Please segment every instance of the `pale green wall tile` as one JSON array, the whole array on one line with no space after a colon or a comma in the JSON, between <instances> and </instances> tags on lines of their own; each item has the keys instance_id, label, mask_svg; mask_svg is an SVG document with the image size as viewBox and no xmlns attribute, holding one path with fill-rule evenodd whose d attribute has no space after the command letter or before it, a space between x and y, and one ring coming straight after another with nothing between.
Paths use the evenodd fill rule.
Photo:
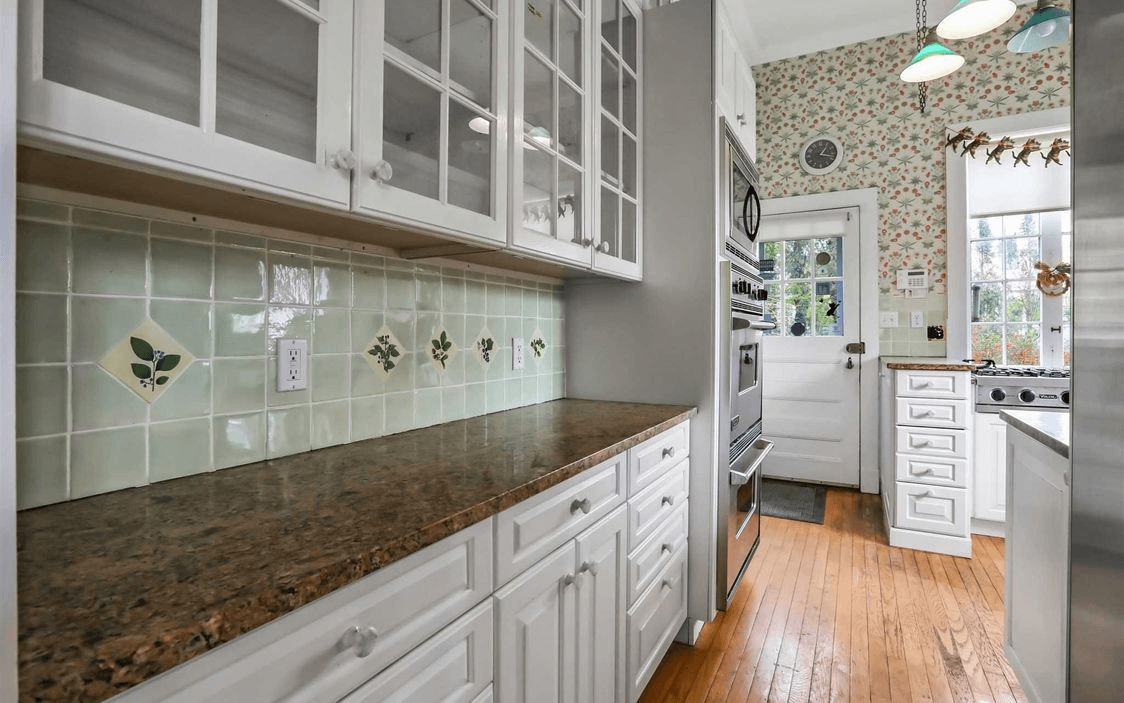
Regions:
<instances>
[{"instance_id":1,"label":"pale green wall tile","mask_svg":"<svg viewBox=\"0 0 1124 703\"><path fill-rule=\"evenodd\" d=\"M378 310L384 309L386 302L386 281L384 269L354 267L352 276L353 284L354 307Z\"/></svg>"},{"instance_id":2,"label":"pale green wall tile","mask_svg":"<svg viewBox=\"0 0 1124 703\"><path fill-rule=\"evenodd\" d=\"M74 227L72 231L73 263L73 291L79 293L134 295L144 295L146 288L146 269L147 239L141 236L117 232Z\"/></svg>"},{"instance_id":3,"label":"pale green wall tile","mask_svg":"<svg viewBox=\"0 0 1124 703\"><path fill-rule=\"evenodd\" d=\"M349 250L336 248L312 246L312 257L340 262L347 264L349 258Z\"/></svg>"},{"instance_id":4,"label":"pale green wall tile","mask_svg":"<svg viewBox=\"0 0 1124 703\"><path fill-rule=\"evenodd\" d=\"M351 400L351 441L358 441L380 436L384 433L383 425L385 396L378 395L361 398L355 398Z\"/></svg>"},{"instance_id":5,"label":"pale green wall tile","mask_svg":"<svg viewBox=\"0 0 1124 703\"><path fill-rule=\"evenodd\" d=\"M442 391L436 388L425 390L418 390L414 397L414 427L426 427L442 423Z\"/></svg>"},{"instance_id":6,"label":"pale green wall tile","mask_svg":"<svg viewBox=\"0 0 1124 703\"><path fill-rule=\"evenodd\" d=\"M386 274L387 298L386 306L391 309L400 310L415 310L417 295L415 280L413 273L394 270L388 270Z\"/></svg>"},{"instance_id":7,"label":"pale green wall tile","mask_svg":"<svg viewBox=\"0 0 1124 703\"><path fill-rule=\"evenodd\" d=\"M260 249L264 249L266 245L266 241L264 238L237 232L218 230L215 233L215 242L219 244L223 244Z\"/></svg>"},{"instance_id":8,"label":"pale green wall tile","mask_svg":"<svg viewBox=\"0 0 1124 703\"><path fill-rule=\"evenodd\" d=\"M475 417L486 413L486 394L485 383L474 383L465 385L465 417Z\"/></svg>"},{"instance_id":9,"label":"pale green wall tile","mask_svg":"<svg viewBox=\"0 0 1124 703\"><path fill-rule=\"evenodd\" d=\"M154 482L172 479L207 472L213 468L211 456L211 420L207 418L154 424L149 427L149 481Z\"/></svg>"},{"instance_id":10,"label":"pale green wall tile","mask_svg":"<svg viewBox=\"0 0 1124 703\"><path fill-rule=\"evenodd\" d=\"M442 308L442 284L440 276L422 275L416 276L417 286L417 309L428 311L440 311Z\"/></svg>"},{"instance_id":11,"label":"pale green wall tile","mask_svg":"<svg viewBox=\"0 0 1124 703\"><path fill-rule=\"evenodd\" d=\"M67 437L60 435L54 437L20 440L16 441L16 464L17 468L16 485L17 509L21 510L64 501L68 499Z\"/></svg>"},{"instance_id":12,"label":"pale green wall tile","mask_svg":"<svg viewBox=\"0 0 1124 703\"><path fill-rule=\"evenodd\" d=\"M131 427L81 433L71 435L71 487L70 495L72 499L143 485L146 479L145 430L143 426Z\"/></svg>"},{"instance_id":13,"label":"pale green wall tile","mask_svg":"<svg viewBox=\"0 0 1124 703\"><path fill-rule=\"evenodd\" d=\"M509 316L519 316L523 314L523 288L512 286L507 286L505 293L505 314Z\"/></svg>"},{"instance_id":14,"label":"pale green wall tile","mask_svg":"<svg viewBox=\"0 0 1124 703\"><path fill-rule=\"evenodd\" d=\"M311 318L309 309L302 307L271 307L268 312L268 324L267 331L269 344L268 353L273 354L276 350L276 340L280 338L298 338L308 340L311 335Z\"/></svg>"},{"instance_id":15,"label":"pale green wall tile","mask_svg":"<svg viewBox=\"0 0 1124 703\"><path fill-rule=\"evenodd\" d=\"M438 312L419 312L416 317L415 332L415 338L410 341L402 340L408 344L412 343L412 349L416 351L424 351L428 354L432 339L437 337L442 327L442 315Z\"/></svg>"},{"instance_id":16,"label":"pale green wall tile","mask_svg":"<svg viewBox=\"0 0 1124 703\"><path fill-rule=\"evenodd\" d=\"M150 304L150 317L197 358L208 358L212 356L214 332L212 321L212 307L210 302L186 302L167 300L152 300Z\"/></svg>"},{"instance_id":17,"label":"pale green wall tile","mask_svg":"<svg viewBox=\"0 0 1124 703\"><path fill-rule=\"evenodd\" d=\"M350 311L344 308L319 308L314 310L313 317L311 353L315 354L338 353L345 353L351 351L350 334Z\"/></svg>"},{"instance_id":18,"label":"pale green wall tile","mask_svg":"<svg viewBox=\"0 0 1124 703\"><path fill-rule=\"evenodd\" d=\"M311 447L310 430L310 415L309 406L303 406L269 411L268 418L267 457L274 458L309 451Z\"/></svg>"},{"instance_id":19,"label":"pale green wall tile","mask_svg":"<svg viewBox=\"0 0 1124 703\"><path fill-rule=\"evenodd\" d=\"M17 220L16 267L16 288L22 291L68 292L70 277L68 264L69 254L70 228L66 225Z\"/></svg>"},{"instance_id":20,"label":"pale green wall tile","mask_svg":"<svg viewBox=\"0 0 1124 703\"><path fill-rule=\"evenodd\" d=\"M259 304L242 304L216 303L214 308L215 322L215 355L220 356L263 356L266 352L266 327L267 307Z\"/></svg>"},{"instance_id":21,"label":"pale green wall tile","mask_svg":"<svg viewBox=\"0 0 1124 703\"><path fill-rule=\"evenodd\" d=\"M415 389L415 372L417 364L414 353L405 353L395 367L383 382L383 390L388 393L408 391Z\"/></svg>"},{"instance_id":22,"label":"pale green wall tile","mask_svg":"<svg viewBox=\"0 0 1124 703\"><path fill-rule=\"evenodd\" d=\"M310 365L310 386L313 402L319 402L347 398L350 390L350 376L352 355L346 354L337 355L312 355ZM363 361L363 368L358 369L361 373L364 367L370 374L371 370Z\"/></svg>"},{"instance_id":23,"label":"pale green wall tile","mask_svg":"<svg viewBox=\"0 0 1124 703\"><path fill-rule=\"evenodd\" d=\"M264 253L252 250L220 247L216 247L214 258L215 274L215 297L219 300L242 301L264 301L266 289L266 263Z\"/></svg>"},{"instance_id":24,"label":"pale green wall tile","mask_svg":"<svg viewBox=\"0 0 1124 703\"><path fill-rule=\"evenodd\" d=\"M360 397L385 392L385 383L382 375L376 372L367 362L363 354L356 354L350 356L350 393L352 397Z\"/></svg>"},{"instance_id":25,"label":"pale green wall tile","mask_svg":"<svg viewBox=\"0 0 1124 703\"><path fill-rule=\"evenodd\" d=\"M143 234L148 232L148 219L102 211L79 208L74 208L72 214L72 221L76 225Z\"/></svg>"},{"instance_id":26,"label":"pale green wall tile","mask_svg":"<svg viewBox=\"0 0 1124 703\"><path fill-rule=\"evenodd\" d=\"M513 378L505 381L505 408L514 408L522 405L522 380L518 378Z\"/></svg>"},{"instance_id":27,"label":"pale green wall tile","mask_svg":"<svg viewBox=\"0 0 1124 703\"><path fill-rule=\"evenodd\" d=\"M465 312L466 299L466 282L460 278L449 278L447 272L442 284L442 288L443 304L441 308L446 314L453 313L461 313Z\"/></svg>"},{"instance_id":28,"label":"pale green wall tile","mask_svg":"<svg viewBox=\"0 0 1124 703\"><path fill-rule=\"evenodd\" d=\"M71 372L72 390L71 398L73 413L72 428L76 431L140 424L145 422L148 404L101 367L93 364L74 365Z\"/></svg>"},{"instance_id":29,"label":"pale green wall tile","mask_svg":"<svg viewBox=\"0 0 1124 703\"><path fill-rule=\"evenodd\" d=\"M361 353L365 351L383 325L384 317L382 313L365 310L351 310L350 315L350 325L351 351Z\"/></svg>"},{"instance_id":30,"label":"pale green wall tile","mask_svg":"<svg viewBox=\"0 0 1124 703\"><path fill-rule=\"evenodd\" d=\"M211 361L196 359L151 406L150 419L156 421L195 417L209 414L211 409Z\"/></svg>"},{"instance_id":31,"label":"pale green wall tile","mask_svg":"<svg viewBox=\"0 0 1124 703\"><path fill-rule=\"evenodd\" d=\"M486 311L489 316L501 316L506 314L506 290L504 286L489 282L486 286Z\"/></svg>"},{"instance_id":32,"label":"pale green wall tile","mask_svg":"<svg viewBox=\"0 0 1124 703\"><path fill-rule=\"evenodd\" d=\"M313 269L314 287L314 295L313 302L317 305L339 307L349 307L352 302L352 280L351 272L347 264L317 262Z\"/></svg>"},{"instance_id":33,"label":"pale green wall tile","mask_svg":"<svg viewBox=\"0 0 1124 703\"><path fill-rule=\"evenodd\" d=\"M36 363L65 362L67 355L67 297L63 295L37 294L18 294L16 298L16 363Z\"/></svg>"},{"instance_id":34,"label":"pale green wall tile","mask_svg":"<svg viewBox=\"0 0 1124 703\"><path fill-rule=\"evenodd\" d=\"M311 401L311 388L306 388L301 390L287 391L278 391L276 382L277 374L277 359L275 355L267 358L266 386L268 407L275 407L295 405L299 404L306 405Z\"/></svg>"},{"instance_id":35,"label":"pale green wall tile","mask_svg":"<svg viewBox=\"0 0 1124 703\"><path fill-rule=\"evenodd\" d=\"M489 381L485 384L486 400L485 412L489 413L498 412L506 409L505 402L505 390L504 381L499 380L497 381Z\"/></svg>"},{"instance_id":36,"label":"pale green wall tile","mask_svg":"<svg viewBox=\"0 0 1124 703\"><path fill-rule=\"evenodd\" d=\"M144 301L139 299L88 297L74 296L71 300L71 361L76 363L97 361L144 320Z\"/></svg>"},{"instance_id":37,"label":"pale green wall tile","mask_svg":"<svg viewBox=\"0 0 1124 703\"><path fill-rule=\"evenodd\" d=\"M441 374L431 361L430 353L428 349L426 351L412 355L412 361L415 366L414 373L414 387L417 389L426 389L435 388L441 385Z\"/></svg>"},{"instance_id":38,"label":"pale green wall tile","mask_svg":"<svg viewBox=\"0 0 1124 703\"><path fill-rule=\"evenodd\" d=\"M213 231L205 228L172 222L153 220L150 224L150 233L154 236L168 237L209 243L213 242Z\"/></svg>"},{"instance_id":39,"label":"pale green wall tile","mask_svg":"<svg viewBox=\"0 0 1124 703\"><path fill-rule=\"evenodd\" d=\"M270 266L270 303L282 304L309 305L312 301L312 272L310 260L306 257L284 254L275 254L271 251L269 260Z\"/></svg>"},{"instance_id":40,"label":"pale green wall tile","mask_svg":"<svg viewBox=\"0 0 1124 703\"><path fill-rule=\"evenodd\" d=\"M486 306L486 299L485 284L478 281L470 280L466 280L465 285L465 312L469 314L478 315L484 315L487 313Z\"/></svg>"},{"instance_id":41,"label":"pale green wall tile","mask_svg":"<svg viewBox=\"0 0 1124 703\"><path fill-rule=\"evenodd\" d=\"M311 419L312 428L311 445L313 449L347 443L350 439L349 414L349 401L345 400L328 403L313 404Z\"/></svg>"},{"instance_id":42,"label":"pale green wall tile","mask_svg":"<svg viewBox=\"0 0 1124 703\"><path fill-rule=\"evenodd\" d=\"M393 434L414 428L414 392L400 392L385 394L385 434Z\"/></svg>"},{"instance_id":43,"label":"pale green wall tile","mask_svg":"<svg viewBox=\"0 0 1124 703\"><path fill-rule=\"evenodd\" d=\"M257 462L266 459L266 421L264 412L246 414L217 417L213 419L214 460L216 468L225 468Z\"/></svg>"},{"instance_id":44,"label":"pale green wall tile","mask_svg":"<svg viewBox=\"0 0 1124 703\"><path fill-rule=\"evenodd\" d=\"M213 409L216 414L238 413L261 409L265 404L266 364L265 359L216 359L213 363Z\"/></svg>"},{"instance_id":45,"label":"pale green wall tile","mask_svg":"<svg viewBox=\"0 0 1124 703\"><path fill-rule=\"evenodd\" d=\"M465 406L466 394L465 387L462 385L457 387L445 388L442 392L442 422L450 422L460 420L465 417Z\"/></svg>"},{"instance_id":46,"label":"pale green wall tile","mask_svg":"<svg viewBox=\"0 0 1124 703\"><path fill-rule=\"evenodd\" d=\"M18 198L17 203L16 214L17 218L28 218L61 222L69 222L70 210L69 206L48 202Z\"/></svg>"},{"instance_id":47,"label":"pale green wall tile","mask_svg":"<svg viewBox=\"0 0 1124 703\"><path fill-rule=\"evenodd\" d=\"M388 311L385 316L384 321L386 325L403 346L405 351L417 351L418 347L415 344L416 314L411 311Z\"/></svg>"},{"instance_id":48,"label":"pale green wall tile","mask_svg":"<svg viewBox=\"0 0 1124 703\"><path fill-rule=\"evenodd\" d=\"M210 299L212 295L212 246L160 239L153 239L151 243L152 287L152 295L158 297L189 298L199 298Z\"/></svg>"},{"instance_id":49,"label":"pale green wall tile","mask_svg":"<svg viewBox=\"0 0 1124 703\"><path fill-rule=\"evenodd\" d=\"M68 370L66 366L33 366L16 368L16 437L26 437L61 433L67 431L67 404Z\"/></svg>"},{"instance_id":50,"label":"pale green wall tile","mask_svg":"<svg viewBox=\"0 0 1124 703\"><path fill-rule=\"evenodd\" d=\"M269 239L268 244L269 252L280 252L304 256L310 256L312 248L310 245L285 240L273 239Z\"/></svg>"}]
</instances>

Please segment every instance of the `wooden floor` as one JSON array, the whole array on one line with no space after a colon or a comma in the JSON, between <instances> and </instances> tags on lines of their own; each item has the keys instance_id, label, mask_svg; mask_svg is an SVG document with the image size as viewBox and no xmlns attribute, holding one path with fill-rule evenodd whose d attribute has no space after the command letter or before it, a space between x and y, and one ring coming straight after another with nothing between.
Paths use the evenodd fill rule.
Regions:
<instances>
[{"instance_id":1,"label":"wooden floor","mask_svg":"<svg viewBox=\"0 0 1124 703\"><path fill-rule=\"evenodd\" d=\"M1027 700L1003 654L1004 541L974 535L972 560L889 547L884 534L880 498L844 490L829 490L824 525L763 517L761 542L729 610L704 627L694 648L674 643L642 696L641 703L781 701L819 703L839 701L944 702L1023 701Z\"/></svg>"}]
</instances>

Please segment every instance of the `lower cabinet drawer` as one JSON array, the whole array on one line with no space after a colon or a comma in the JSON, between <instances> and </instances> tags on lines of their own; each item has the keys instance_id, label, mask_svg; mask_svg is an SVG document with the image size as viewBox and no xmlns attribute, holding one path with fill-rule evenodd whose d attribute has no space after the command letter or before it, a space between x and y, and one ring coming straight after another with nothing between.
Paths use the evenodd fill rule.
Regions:
<instances>
[{"instance_id":1,"label":"lower cabinet drawer","mask_svg":"<svg viewBox=\"0 0 1124 703\"><path fill-rule=\"evenodd\" d=\"M629 691L628 700L633 702L637 700L654 673L667 649L686 619L687 595L687 549L682 547L627 614Z\"/></svg>"},{"instance_id":2,"label":"lower cabinet drawer","mask_svg":"<svg viewBox=\"0 0 1124 703\"><path fill-rule=\"evenodd\" d=\"M674 427L656 436L629 450L628 479L628 491L630 496L635 494L658 479L670 468L688 456L689 446L690 425L688 421Z\"/></svg>"},{"instance_id":3,"label":"lower cabinet drawer","mask_svg":"<svg viewBox=\"0 0 1124 703\"><path fill-rule=\"evenodd\" d=\"M660 479L629 500L629 529L628 550L633 550L658 529L677 506L687 500L689 492L689 461L684 461L670 470Z\"/></svg>"},{"instance_id":4,"label":"lower cabinet drawer","mask_svg":"<svg viewBox=\"0 0 1124 703\"><path fill-rule=\"evenodd\" d=\"M908 427L899 425L896 429L896 452L947 458L969 459L968 436L967 430L959 429Z\"/></svg>"},{"instance_id":5,"label":"lower cabinet drawer","mask_svg":"<svg viewBox=\"0 0 1124 703\"><path fill-rule=\"evenodd\" d=\"M681 546L686 543L688 532L688 503L684 502L653 534L631 553L628 559L628 604L634 603L670 561Z\"/></svg>"},{"instance_id":6,"label":"lower cabinet drawer","mask_svg":"<svg viewBox=\"0 0 1124 703\"><path fill-rule=\"evenodd\" d=\"M937 398L919 398L897 397L896 424L903 425L937 427L966 428L968 424L970 406L967 399Z\"/></svg>"},{"instance_id":7,"label":"lower cabinet drawer","mask_svg":"<svg viewBox=\"0 0 1124 703\"><path fill-rule=\"evenodd\" d=\"M343 699L342 703L474 703L490 688L493 672L493 606L490 598L469 613L434 636L383 672Z\"/></svg>"},{"instance_id":8,"label":"lower cabinet drawer","mask_svg":"<svg viewBox=\"0 0 1124 703\"><path fill-rule=\"evenodd\" d=\"M968 519L969 497L966 489L898 483L896 487L896 512L895 527L956 536L968 536Z\"/></svg>"},{"instance_id":9,"label":"lower cabinet drawer","mask_svg":"<svg viewBox=\"0 0 1124 703\"><path fill-rule=\"evenodd\" d=\"M900 481L967 489L968 463L967 459L933 457L900 453L896 454L896 479Z\"/></svg>"}]
</instances>

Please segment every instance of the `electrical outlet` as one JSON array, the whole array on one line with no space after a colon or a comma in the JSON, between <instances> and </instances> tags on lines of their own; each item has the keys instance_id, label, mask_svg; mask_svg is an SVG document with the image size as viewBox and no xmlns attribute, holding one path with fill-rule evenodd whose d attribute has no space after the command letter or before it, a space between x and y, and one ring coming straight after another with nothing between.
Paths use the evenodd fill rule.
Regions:
<instances>
[{"instance_id":1,"label":"electrical outlet","mask_svg":"<svg viewBox=\"0 0 1124 703\"><path fill-rule=\"evenodd\" d=\"M284 392L308 389L308 339L278 339L277 344L277 392Z\"/></svg>"},{"instance_id":2,"label":"electrical outlet","mask_svg":"<svg viewBox=\"0 0 1124 703\"><path fill-rule=\"evenodd\" d=\"M880 313L880 327L885 328L899 327L899 322L898 313L895 311L884 311Z\"/></svg>"},{"instance_id":3,"label":"electrical outlet","mask_svg":"<svg viewBox=\"0 0 1124 703\"><path fill-rule=\"evenodd\" d=\"M924 313L921 311L910 311L910 324L911 328L920 328L924 327Z\"/></svg>"},{"instance_id":4,"label":"electrical outlet","mask_svg":"<svg viewBox=\"0 0 1124 703\"><path fill-rule=\"evenodd\" d=\"M520 337L512 337L512 365L513 370L519 370L524 368L524 338Z\"/></svg>"}]
</instances>

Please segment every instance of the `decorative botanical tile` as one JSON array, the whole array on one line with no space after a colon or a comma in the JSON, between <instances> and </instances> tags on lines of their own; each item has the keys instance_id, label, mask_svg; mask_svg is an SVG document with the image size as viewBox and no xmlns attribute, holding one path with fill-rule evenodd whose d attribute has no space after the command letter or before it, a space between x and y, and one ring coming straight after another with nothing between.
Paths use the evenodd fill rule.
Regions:
<instances>
[{"instance_id":1,"label":"decorative botanical tile","mask_svg":"<svg viewBox=\"0 0 1124 703\"><path fill-rule=\"evenodd\" d=\"M529 343L529 347L533 358L538 366L543 361L547 347L543 334L540 329L535 328Z\"/></svg>"},{"instance_id":2,"label":"decorative botanical tile","mask_svg":"<svg viewBox=\"0 0 1124 703\"><path fill-rule=\"evenodd\" d=\"M390 331L389 327L384 324L373 339L368 343L364 357L368 364L379 374L386 377L396 368L402 359L402 355L406 351L396 336Z\"/></svg>"},{"instance_id":3,"label":"decorative botanical tile","mask_svg":"<svg viewBox=\"0 0 1124 703\"><path fill-rule=\"evenodd\" d=\"M486 369L491 364L499 350L496 341L488 327L484 326L475 338L474 345L477 359L481 367Z\"/></svg>"},{"instance_id":4,"label":"decorative botanical tile","mask_svg":"<svg viewBox=\"0 0 1124 703\"><path fill-rule=\"evenodd\" d=\"M441 375L448 369L448 364L456 357L459 352L459 348L456 344L449 336L446 330L442 329L437 337L430 340L430 347L428 350L431 362Z\"/></svg>"},{"instance_id":5,"label":"decorative botanical tile","mask_svg":"<svg viewBox=\"0 0 1124 703\"><path fill-rule=\"evenodd\" d=\"M99 360L99 365L122 382L141 398L150 403L154 402L194 360L194 356L181 344L151 319L146 319Z\"/></svg>"}]
</instances>

